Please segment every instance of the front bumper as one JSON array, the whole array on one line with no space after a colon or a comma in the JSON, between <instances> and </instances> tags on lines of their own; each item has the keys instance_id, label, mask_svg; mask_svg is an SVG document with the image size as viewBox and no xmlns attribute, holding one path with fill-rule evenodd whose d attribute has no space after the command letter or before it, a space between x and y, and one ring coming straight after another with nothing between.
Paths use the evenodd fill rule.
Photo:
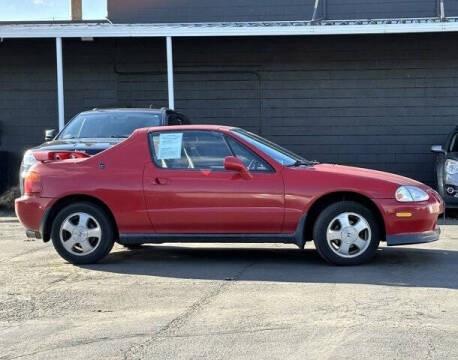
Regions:
<instances>
[{"instance_id":1,"label":"front bumper","mask_svg":"<svg viewBox=\"0 0 458 360\"><path fill-rule=\"evenodd\" d=\"M434 230L421 233L402 234L396 235L387 235L386 237L387 245L389 246L404 245L433 242L439 240L440 235L441 231L439 227Z\"/></svg>"},{"instance_id":2,"label":"front bumper","mask_svg":"<svg viewBox=\"0 0 458 360\"><path fill-rule=\"evenodd\" d=\"M385 224L386 236L387 245L400 245L430 242L439 240L440 230L437 224L438 218L444 211L444 203L439 195L431 190L427 190L430 196L427 201L419 202L411 202L401 203L393 199L387 199L379 200L378 203L382 212Z\"/></svg>"}]
</instances>

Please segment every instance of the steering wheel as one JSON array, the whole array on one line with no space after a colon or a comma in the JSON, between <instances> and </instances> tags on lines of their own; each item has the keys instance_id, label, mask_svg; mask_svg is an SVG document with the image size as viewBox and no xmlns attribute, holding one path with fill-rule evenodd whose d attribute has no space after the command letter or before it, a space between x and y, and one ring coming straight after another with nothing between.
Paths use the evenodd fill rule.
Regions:
<instances>
[{"instance_id":1,"label":"steering wheel","mask_svg":"<svg viewBox=\"0 0 458 360\"><path fill-rule=\"evenodd\" d=\"M256 170L258 165L257 166L257 161L256 159L252 159L249 163L247 167L249 171L250 170Z\"/></svg>"}]
</instances>

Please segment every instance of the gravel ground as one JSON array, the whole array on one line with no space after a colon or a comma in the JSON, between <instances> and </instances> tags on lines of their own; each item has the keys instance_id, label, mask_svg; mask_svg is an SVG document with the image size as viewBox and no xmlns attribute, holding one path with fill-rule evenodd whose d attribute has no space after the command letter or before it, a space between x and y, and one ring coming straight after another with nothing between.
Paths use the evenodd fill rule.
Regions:
<instances>
[{"instance_id":1,"label":"gravel ground","mask_svg":"<svg viewBox=\"0 0 458 360\"><path fill-rule=\"evenodd\" d=\"M310 244L305 251L282 245L172 245L149 246L131 252L118 245L102 264L78 267L70 265L57 256L51 245L26 239L22 228L14 217L1 217L0 226L0 359L313 359L458 359L458 225L444 225L442 240L432 244L393 248L381 248L372 263L357 267L337 267L326 265L318 256Z\"/></svg>"}]
</instances>

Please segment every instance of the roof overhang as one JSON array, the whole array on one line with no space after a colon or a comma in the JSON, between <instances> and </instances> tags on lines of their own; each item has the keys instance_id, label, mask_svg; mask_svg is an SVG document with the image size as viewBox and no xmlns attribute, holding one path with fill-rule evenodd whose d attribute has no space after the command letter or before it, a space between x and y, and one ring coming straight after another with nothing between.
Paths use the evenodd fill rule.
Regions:
<instances>
[{"instance_id":1,"label":"roof overhang","mask_svg":"<svg viewBox=\"0 0 458 360\"><path fill-rule=\"evenodd\" d=\"M0 38L44 38L113 37L117 38L126 37L207 37L230 36L290 36L323 35L374 34L419 33L458 32L458 18L446 18L444 22L436 18L422 18L420 19L399 19L357 20L321 21L316 22L304 21L258 22L205 23L139 24L84 23L46 24L0 24Z\"/></svg>"}]
</instances>

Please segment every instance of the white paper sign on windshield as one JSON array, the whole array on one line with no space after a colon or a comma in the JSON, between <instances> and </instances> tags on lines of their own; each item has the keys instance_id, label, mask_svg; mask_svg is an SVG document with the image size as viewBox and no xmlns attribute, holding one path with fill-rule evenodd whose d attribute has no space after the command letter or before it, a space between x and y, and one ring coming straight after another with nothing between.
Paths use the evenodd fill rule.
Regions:
<instances>
[{"instance_id":1,"label":"white paper sign on windshield","mask_svg":"<svg viewBox=\"0 0 458 360\"><path fill-rule=\"evenodd\" d=\"M183 133L161 133L159 137L159 142L158 153L157 158L160 160L164 160L177 159L181 158L182 143Z\"/></svg>"}]
</instances>

